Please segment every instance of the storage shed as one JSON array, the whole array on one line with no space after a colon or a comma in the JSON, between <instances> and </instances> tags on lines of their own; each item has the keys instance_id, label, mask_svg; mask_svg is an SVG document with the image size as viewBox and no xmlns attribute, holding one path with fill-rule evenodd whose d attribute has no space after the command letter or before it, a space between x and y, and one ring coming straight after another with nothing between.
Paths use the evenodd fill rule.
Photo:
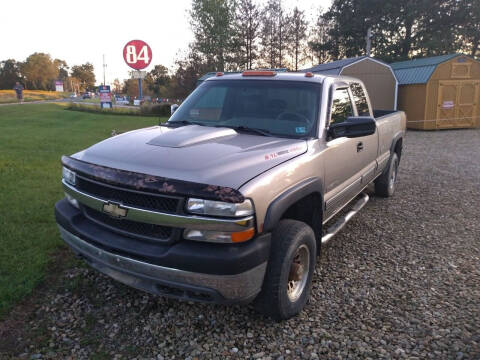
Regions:
<instances>
[{"instance_id":1,"label":"storage shed","mask_svg":"<svg viewBox=\"0 0 480 360\"><path fill-rule=\"evenodd\" d=\"M332 75L341 75L354 77L362 80L365 85L370 96L373 108L379 110L396 110L397 106L397 80L394 73L389 65L372 57L363 56L361 57L349 58L323 64L317 65L308 69L302 70L302 72L309 72Z\"/></svg>"},{"instance_id":2,"label":"storage shed","mask_svg":"<svg viewBox=\"0 0 480 360\"><path fill-rule=\"evenodd\" d=\"M391 64L399 83L398 101L399 109L405 111L407 115L407 128L428 130L458 128L468 128L480 126L480 62L462 54L452 54L400 62Z\"/></svg>"}]
</instances>

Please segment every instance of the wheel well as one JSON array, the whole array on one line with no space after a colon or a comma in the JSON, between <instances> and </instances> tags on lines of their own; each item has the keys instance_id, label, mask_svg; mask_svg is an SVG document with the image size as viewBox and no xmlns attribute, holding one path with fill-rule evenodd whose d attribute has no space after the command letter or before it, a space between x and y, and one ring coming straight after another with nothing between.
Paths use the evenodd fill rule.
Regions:
<instances>
[{"instance_id":1,"label":"wheel well","mask_svg":"<svg viewBox=\"0 0 480 360\"><path fill-rule=\"evenodd\" d=\"M314 231L317 241L320 241L322 236L322 196L318 193L312 193L302 198L290 206L282 215L281 219L291 219L301 221L309 225Z\"/></svg>"},{"instance_id":2,"label":"wheel well","mask_svg":"<svg viewBox=\"0 0 480 360\"><path fill-rule=\"evenodd\" d=\"M397 155L399 159L400 160L402 152L403 144L403 138L399 138L395 144L394 151Z\"/></svg>"}]
</instances>

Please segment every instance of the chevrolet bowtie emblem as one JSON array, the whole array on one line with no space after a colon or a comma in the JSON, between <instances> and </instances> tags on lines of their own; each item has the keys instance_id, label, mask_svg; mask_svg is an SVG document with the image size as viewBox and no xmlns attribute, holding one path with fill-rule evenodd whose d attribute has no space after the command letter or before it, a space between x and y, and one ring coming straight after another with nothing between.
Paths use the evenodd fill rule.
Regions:
<instances>
[{"instance_id":1,"label":"chevrolet bowtie emblem","mask_svg":"<svg viewBox=\"0 0 480 360\"><path fill-rule=\"evenodd\" d=\"M126 217L128 209L123 208L120 204L115 203L111 202L110 202L103 204L103 211L113 217L118 218Z\"/></svg>"}]
</instances>

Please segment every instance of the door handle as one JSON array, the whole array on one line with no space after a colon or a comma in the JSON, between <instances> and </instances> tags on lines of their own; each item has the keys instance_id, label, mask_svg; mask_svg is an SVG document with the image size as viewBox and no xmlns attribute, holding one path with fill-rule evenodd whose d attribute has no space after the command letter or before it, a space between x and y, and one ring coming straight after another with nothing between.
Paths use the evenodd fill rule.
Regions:
<instances>
[{"instance_id":1,"label":"door handle","mask_svg":"<svg viewBox=\"0 0 480 360\"><path fill-rule=\"evenodd\" d=\"M364 149L363 142L359 142L358 144L357 142L357 152L359 152L363 150Z\"/></svg>"}]
</instances>

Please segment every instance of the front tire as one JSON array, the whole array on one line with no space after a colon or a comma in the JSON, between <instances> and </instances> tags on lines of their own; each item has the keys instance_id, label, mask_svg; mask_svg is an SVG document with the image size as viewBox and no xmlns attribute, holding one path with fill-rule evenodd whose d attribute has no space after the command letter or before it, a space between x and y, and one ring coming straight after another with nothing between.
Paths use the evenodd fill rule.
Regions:
<instances>
[{"instance_id":1,"label":"front tire","mask_svg":"<svg viewBox=\"0 0 480 360\"><path fill-rule=\"evenodd\" d=\"M314 233L310 226L300 221L285 219L280 222L273 232L272 237L272 249L262 290L255 302L255 307L262 313L278 321L287 319L298 314L305 306L309 298L312 281L316 260L316 242Z\"/></svg>"},{"instance_id":2,"label":"front tire","mask_svg":"<svg viewBox=\"0 0 480 360\"><path fill-rule=\"evenodd\" d=\"M398 155L394 152L391 156L386 168L382 175L375 180L375 191L376 195L383 197L390 197L394 194L398 171L399 161Z\"/></svg>"}]
</instances>

